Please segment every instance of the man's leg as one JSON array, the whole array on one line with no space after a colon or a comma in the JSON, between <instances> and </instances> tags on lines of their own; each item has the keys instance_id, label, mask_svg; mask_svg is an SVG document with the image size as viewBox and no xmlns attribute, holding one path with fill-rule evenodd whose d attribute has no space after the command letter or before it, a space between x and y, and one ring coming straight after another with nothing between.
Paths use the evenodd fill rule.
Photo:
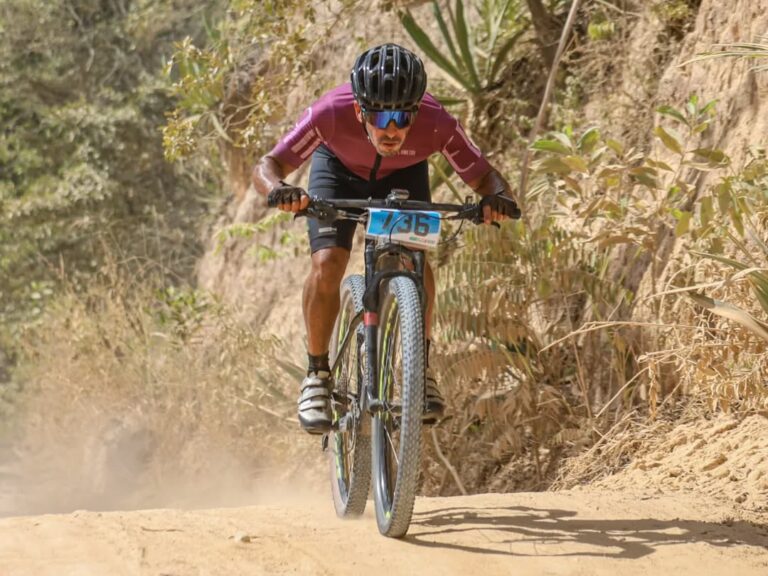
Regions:
<instances>
[{"instance_id":1,"label":"man's leg","mask_svg":"<svg viewBox=\"0 0 768 576\"><path fill-rule=\"evenodd\" d=\"M435 287L435 282L432 268L428 260L426 262L424 276L424 286L426 295L427 303L425 318L425 335L427 340L431 340L431 335L432 319L434 311Z\"/></svg>"},{"instance_id":2,"label":"man's leg","mask_svg":"<svg viewBox=\"0 0 768 576\"><path fill-rule=\"evenodd\" d=\"M433 271L429 261L425 259L424 278L424 285L426 300L426 306L424 327L426 350L426 386L424 418L424 423L434 423L442 417L445 409L445 401L438 387L434 373L429 366L429 348L431 344L431 332L433 317L435 293L435 283ZM412 269L410 265L407 267Z\"/></svg>"},{"instance_id":3,"label":"man's leg","mask_svg":"<svg viewBox=\"0 0 768 576\"><path fill-rule=\"evenodd\" d=\"M304 318L308 339L308 353L313 356L327 355L334 322L340 306L340 286L351 254L347 249L339 247L330 247L318 251L312 254L311 270L305 281L303 295L303 308Z\"/></svg>"},{"instance_id":4,"label":"man's leg","mask_svg":"<svg viewBox=\"0 0 768 576\"><path fill-rule=\"evenodd\" d=\"M340 286L349 260L350 250L345 247L329 246L314 251L311 260L311 270L305 281L303 296L303 310L308 339L308 367L307 376L302 382L298 410L299 421L304 429L311 433L323 433L330 429L332 418L330 399L331 378L329 360L329 343L335 320L340 304Z\"/></svg>"},{"instance_id":5,"label":"man's leg","mask_svg":"<svg viewBox=\"0 0 768 576\"><path fill-rule=\"evenodd\" d=\"M308 365L307 376L302 382L298 408L299 421L305 430L312 433L321 433L330 429L332 416L331 412L330 393L332 386L328 355L330 339L340 304L340 286L348 263L356 225L353 221L324 222L308 218L308 230L311 252L311 269L305 281L303 293L303 312L307 336ZM324 198L365 198L364 189L366 182L352 173L322 144L313 154L308 186L309 195Z\"/></svg>"},{"instance_id":6,"label":"man's leg","mask_svg":"<svg viewBox=\"0 0 768 576\"><path fill-rule=\"evenodd\" d=\"M430 340L434 309L435 289L435 283L433 271L429 261L425 256L424 279L424 285L426 300L426 304L425 323L424 327L426 340ZM406 267L411 270L414 270L410 263L406 263Z\"/></svg>"},{"instance_id":7,"label":"man's leg","mask_svg":"<svg viewBox=\"0 0 768 576\"><path fill-rule=\"evenodd\" d=\"M426 357L427 366L426 379L425 413L424 415L425 423L433 423L440 419L444 413L445 407L445 401L438 387L434 373L429 366L429 349L431 342L431 331L433 319L435 292L435 283L433 271L429 261L426 262L424 277L424 285L427 302L425 317Z\"/></svg>"}]
</instances>

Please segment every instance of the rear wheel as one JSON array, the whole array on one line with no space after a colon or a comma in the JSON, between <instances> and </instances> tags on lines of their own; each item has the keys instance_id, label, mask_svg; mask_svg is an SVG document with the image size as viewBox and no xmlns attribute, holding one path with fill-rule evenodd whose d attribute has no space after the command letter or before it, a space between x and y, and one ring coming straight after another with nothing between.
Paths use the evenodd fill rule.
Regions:
<instances>
[{"instance_id":1,"label":"rear wheel","mask_svg":"<svg viewBox=\"0 0 768 576\"><path fill-rule=\"evenodd\" d=\"M374 490L378 528L382 534L392 537L404 536L410 524L420 471L422 418L425 380L423 315L419 295L413 280L406 277L394 277L389 283L381 308L379 331L379 371L377 377L378 399L383 403L374 416L372 427Z\"/></svg>"},{"instance_id":2,"label":"rear wheel","mask_svg":"<svg viewBox=\"0 0 768 576\"><path fill-rule=\"evenodd\" d=\"M359 318L353 322L362 308L362 298L364 291L364 281L361 275L353 275L345 278L341 288L341 304L330 343L330 354L331 364L341 354L338 365L333 375L334 385L332 396L332 407L333 429L329 437L329 457L332 489L335 509L339 517L360 516L364 511L370 486L371 470L371 459L370 436L361 433L362 416L360 412L360 398L365 388L364 362L360 355L361 347L364 341L363 325ZM349 341L344 350L339 349L349 333Z\"/></svg>"}]
</instances>

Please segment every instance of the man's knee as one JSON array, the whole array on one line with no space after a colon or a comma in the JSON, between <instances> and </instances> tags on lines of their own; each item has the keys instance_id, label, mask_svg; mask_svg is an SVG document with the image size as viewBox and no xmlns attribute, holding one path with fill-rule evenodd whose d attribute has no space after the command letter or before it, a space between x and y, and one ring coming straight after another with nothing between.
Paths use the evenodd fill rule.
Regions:
<instances>
[{"instance_id":1,"label":"man's knee","mask_svg":"<svg viewBox=\"0 0 768 576\"><path fill-rule=\"evenodd\" d=\"M349 251L343 248L337 247L333 247L319 250L312 254L312 262L311 281L320 288L331 289L338 288L344 275L349 258Z\"/></svg>"}]
</instances>

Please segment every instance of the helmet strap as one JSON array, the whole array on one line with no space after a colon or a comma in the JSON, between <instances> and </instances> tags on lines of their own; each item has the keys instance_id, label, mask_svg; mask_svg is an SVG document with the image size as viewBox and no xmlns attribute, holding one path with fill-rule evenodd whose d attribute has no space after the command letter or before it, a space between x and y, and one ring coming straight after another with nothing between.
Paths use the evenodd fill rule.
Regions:
<instances>
[{"instance_id":1,"label":"helmet strap","mask_svg":"<svg viewBox=\"0 0 768 576\"><path fill-rule=\"evenodd\" d=\"M361 127L365 134L369 142L373 147L373 141L372 143L371 137L366 125L367 123L365 119L365 115L361 107L358 102L358 106L360 106L360 121Z\"/></svg>"},{"instance_id":2,"label":"helmet strap","mask_svg":"<svg viewBox=\"0 0 768 576\"><path fill-rule=\"evenodd\" d=\"M370 132L368 131L365 120L363 120L362 124L361 122L362 128L370 144L375 147L371 138Z\"/></svg>"}]
</instances>

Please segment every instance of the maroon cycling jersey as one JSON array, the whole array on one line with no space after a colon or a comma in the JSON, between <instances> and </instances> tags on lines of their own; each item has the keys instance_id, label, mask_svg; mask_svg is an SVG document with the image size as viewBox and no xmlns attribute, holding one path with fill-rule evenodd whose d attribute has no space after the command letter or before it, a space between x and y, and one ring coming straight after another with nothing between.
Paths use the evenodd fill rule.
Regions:
<instances>
[{"instance_id":1,"label":"maroon cycling jersey","mask_svg":"<svg viewBox=\"0 0 768 576\"><path fill-rule=\"evenodd\" d=\"M319 145L323 144L352 172L368 181L378 153L368 139L364 128L356 117L353 105L354 98L349 82L326 93L305 111L296 125L275 147L269 155L284 163L296 168L302 165ZM428 92L423 98L414 122L397 155L382 158L375 177L382 178L397 170L413 165L424 160L437 151L442 153L465 183L480 179L492 168L480 151L466 135L457 119L450 115Z\"/></svg>"}]
</instances>

